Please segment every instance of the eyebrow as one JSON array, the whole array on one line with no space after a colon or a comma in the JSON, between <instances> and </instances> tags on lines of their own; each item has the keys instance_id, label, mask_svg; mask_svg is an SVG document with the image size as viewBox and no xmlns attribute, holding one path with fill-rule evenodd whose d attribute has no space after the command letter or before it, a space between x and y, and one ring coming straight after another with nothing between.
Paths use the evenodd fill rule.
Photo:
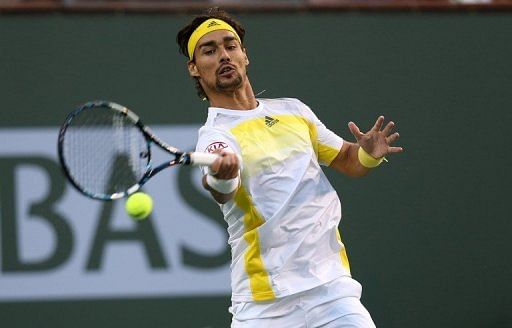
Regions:
<instances>
[{"instance_id":1,"label":"eyebrow","mask_svg":"<svg viewBox=\"0 0 512 328\"><path fill-rule=\"evenodd\" d=\"M208 46L212 46L216 45L216 41L215 40L211 40L200 44L198 47L199 48ZM237 39L233 36L226 36L224 37L223 38L223 42L229 42Z\"/></svg>"}]
</instances>

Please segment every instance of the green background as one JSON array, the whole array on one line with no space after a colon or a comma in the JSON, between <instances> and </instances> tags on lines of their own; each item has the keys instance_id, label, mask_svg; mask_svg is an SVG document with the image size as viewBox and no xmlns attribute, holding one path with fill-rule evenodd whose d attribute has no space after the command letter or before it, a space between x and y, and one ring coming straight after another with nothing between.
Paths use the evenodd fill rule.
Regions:
<instances>
[{"instance_id":1,"label":"green background","mask_svg":"<svg viewBox=\"0 0 512 328\"><path fill-rule=\"evenodd\" d=\"M262 97L297 97L311 106L328 127L349 140L348 121L354 121L363 129L369 128L380 113L397 123L405 153L390 157L389 162L364 179L352 179L327 171L330 179L342 198L344 213L341 229L350 256L353 276L363 284L363 301L379 327L431 327L500 328L512 326L512 270L510 233L512 229L508 199L510 181L512 104L512 14L442 13L280 13L238 15L247 28L246 43L250 60L250 76L255 92L266 90ZM69 111L79 104L92 99L108 99L132 108L149 124L203 123L207 104L200 101L186 72L185 59L178 55L174 35L190 18L183 15L72 15L49 14L0 16L0 127L27 126L58 126ZM0 303L0 323L7 327L228 327L230 320L227 296L206 298L38 302Z\"/></svg>"}]
</instances>

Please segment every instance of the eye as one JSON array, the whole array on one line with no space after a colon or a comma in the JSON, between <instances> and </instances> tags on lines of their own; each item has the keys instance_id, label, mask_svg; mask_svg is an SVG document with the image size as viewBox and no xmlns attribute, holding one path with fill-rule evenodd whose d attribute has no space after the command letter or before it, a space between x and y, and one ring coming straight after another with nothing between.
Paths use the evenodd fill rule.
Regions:
<instances>
[{"instance_id":1,"label":"eye","mask_svg":"<svg viewBox=\"0 0 512 328\"><path fill-rule=\"evenodd\" d=\"M206 49L203 53L206 55L210 55L214 54L215 50L213 49Z\"/></svg>"},{"instance_id":2,"label":"eye","mask_svg":"<svg viewBox=\"0 0 512 328\"><path fill-rule=\"evenodd\" d=\"M233 50L237 48L236 44L228 44L226 47L226 49L231 50Z\"/></svg>"}]
</instances>

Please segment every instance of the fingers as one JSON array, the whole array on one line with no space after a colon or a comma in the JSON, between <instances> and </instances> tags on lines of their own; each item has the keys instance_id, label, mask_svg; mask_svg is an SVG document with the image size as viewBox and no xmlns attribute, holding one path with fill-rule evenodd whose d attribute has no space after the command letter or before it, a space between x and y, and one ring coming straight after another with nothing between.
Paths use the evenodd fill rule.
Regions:
<instances>
[{"instance_id":1,"label":"fingers","mask_svg":"<svg viewBox=\"0 0 512 328\"><path fill-rule=\"evenodd\" d=\"M382 131L382 132L385 136L389 136L391 133L393 129L395 124L394 123L393 121L390 121L385 127Z\"/></svg>"},{"instance_id":2,"label":"fingers","mask_svg":"<svg viewBox=\"0 0 512 328\"><path fill-rule=\"evenodd\" d=\"M389 147L388 149L388 153L398 153L403 152L403 148L401 147Z\"/></svg>"},{"instance_id":3,"label":"fingers","mask_svg":"<svg viewBox=\"0 0 512 328\"><path fill-rule=\"evenodd\" d=\"M384 116L380 115L371 130L366 133L361 132L355 123L349 122L348 126L351 132L356 138L358 143L364 148L366 144L367 149L373 149L374 153L382 153L384 157L385 154L403 152L403 147L388 147L393 143L398 140L400 136L398 132L392 132L395 128L395 123L392 121L388 122L382 130L384 122Z\"/></svg>"},{"instance_id":4,"label":"fingers","mask_svg":"<svg viewBox=\"0 0 512 328\"><path fill-rule=\"evenodd\" d=\"M218 168L214 171L216 172L215 177L219 179L230 179L234 178L238 175L239 169L239 161L238 157L235 153L229 152L220 152L221 157L215 161L213 165L212 164L212 169L215 169L216 164L218 164Z\"/></svg>"},{"instance_id":5,"label":"fingers","mask_svg":"<svg viewBox=\"0 0 512 328\"><path fill-rule=\"evenodd\" d=\"M400 133L396 132L392 134L386 138L386 141L388 145L394 142L399 139L399 134Z\"/></svg>"},{"instance_id":6,"label":"fingers","mask_svg":"<svg viewBox=\"0 0 512 328\"><path fill-rule=\"evenodd\" d=\"M349 122L348 125L349 129L356 139L357 140L359 140L363 135L360 130L354 122Z\"/></svg>"},{"instance_id":7,"label":"fingers","mask_svg":"<svg viewBox=\"0 0 512 328\"><path fill-rule=\"evenodd\" d=\"M221 158L217 158L208 168L208 174L215 176L218 173L221 162Z\"/></svg>"},{"instance_id":8,"label":"fingers","mask_svg":"<svg viewBox=\"0 0 512 328\"><path fill-rule=\"evenodd\" d=\"M384 121L384 116L379 116L376 121L375 125L373 126L372 130L376 131L380 131Z\"/></svg>"}]
</instances>

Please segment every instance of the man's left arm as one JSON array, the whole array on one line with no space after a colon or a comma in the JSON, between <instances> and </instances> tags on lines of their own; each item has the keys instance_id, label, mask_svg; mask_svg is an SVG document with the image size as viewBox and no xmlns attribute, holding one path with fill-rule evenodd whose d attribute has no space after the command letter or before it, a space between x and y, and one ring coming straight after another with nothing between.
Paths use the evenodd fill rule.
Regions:
<instances>
[{"instance_id":1,"label":"man's left arm","mask_svg":"<svg viewBox=\"0 0 512 328\"><path fill-rule=\"evenodd\" d=\"M331 163L330 166L340 172L352 177L358 177L365 176L373 168L379 165L385 158L388 154L398 153L403 151L402 147L391 146L399 137L399 132L393 132L395 128L395 124L391 121L382 129L384 121L384 117L380 116L373 127L367 133L362 133L355 123L351 122L347 125L356 139L357 143L352 143L345 141L342 146L339 153Z\"/></svg>"}]
</instances>

